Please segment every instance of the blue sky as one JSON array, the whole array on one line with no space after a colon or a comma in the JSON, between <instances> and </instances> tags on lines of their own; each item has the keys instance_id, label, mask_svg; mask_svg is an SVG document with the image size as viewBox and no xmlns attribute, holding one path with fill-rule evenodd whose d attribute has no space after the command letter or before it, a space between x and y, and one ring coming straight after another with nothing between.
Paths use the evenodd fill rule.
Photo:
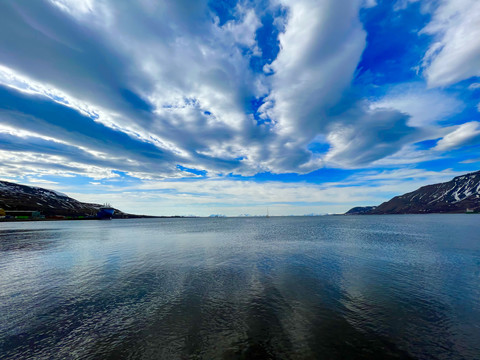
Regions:
<instances>
[{"instance_id":1,"label":"blue sky","mask_svg":"<svg viewBox=\"0 0 480 360\"><path fill-rule=\"evenodd\" d=\"M161 215L265 214L267 207L272 215L338 213L359 205L374 205L405 192L480 168L480 2L476 0L338 0L190 1L38 0L5 0L0 3L0 179L59 190L83 201L108 202L127 212Z\"/></svg>"}]
</instances>

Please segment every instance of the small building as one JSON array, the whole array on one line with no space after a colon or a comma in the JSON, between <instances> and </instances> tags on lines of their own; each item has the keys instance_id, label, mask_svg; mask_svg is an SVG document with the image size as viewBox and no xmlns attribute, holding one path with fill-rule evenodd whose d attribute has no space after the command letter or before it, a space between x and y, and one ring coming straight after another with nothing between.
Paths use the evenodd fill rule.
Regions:
<instances>
[{"instance_id":1,"label":"small building","mask_svg":"<svg viewBox=\"0 0 480 360\"><path fill-rule=\"evenodd\" d=\"M473 213L476 212L472 209L467 208L466 211L466 213Z\"/></svg>"}]
</instances>

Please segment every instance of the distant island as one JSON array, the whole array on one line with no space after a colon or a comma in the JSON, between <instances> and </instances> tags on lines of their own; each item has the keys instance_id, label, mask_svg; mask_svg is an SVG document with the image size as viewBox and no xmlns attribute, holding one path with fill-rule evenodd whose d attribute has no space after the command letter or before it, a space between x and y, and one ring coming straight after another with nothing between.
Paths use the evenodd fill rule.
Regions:
<instances>
[{"instance_id":1,"label":"distant island","mask_svg":"<svg viewBox=\"0 0 480 360\"><path fill-rule=\"evenodd\" d=\"M344 215L407 214L444 213L480 213L480 171L475 172L456 177L448 182L435 184L422 187L412 192L399 196L397 196L379 206L357 207L351 209Z\"/></svg>"}]
</instances>

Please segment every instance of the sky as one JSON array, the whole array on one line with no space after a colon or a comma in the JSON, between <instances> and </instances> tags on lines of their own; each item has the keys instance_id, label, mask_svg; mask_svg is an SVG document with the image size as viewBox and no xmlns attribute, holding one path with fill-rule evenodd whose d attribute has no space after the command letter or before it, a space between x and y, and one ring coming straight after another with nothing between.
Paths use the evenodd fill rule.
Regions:
<instances>
[{"instance_id":1,"label":"sky","mask_svg":"<svg viewBox=\"0 0 480 360\"><path fill-rule=\"evenodd\" d=\"M292 215L342 213L355 206L377 205L397 195L480 168L480 0L221 0L136 0L4 0L0 2L0 179L61 191L81 201L107 203L126 212L155 215L263 215Z\"/></svg>"}]
</instances>

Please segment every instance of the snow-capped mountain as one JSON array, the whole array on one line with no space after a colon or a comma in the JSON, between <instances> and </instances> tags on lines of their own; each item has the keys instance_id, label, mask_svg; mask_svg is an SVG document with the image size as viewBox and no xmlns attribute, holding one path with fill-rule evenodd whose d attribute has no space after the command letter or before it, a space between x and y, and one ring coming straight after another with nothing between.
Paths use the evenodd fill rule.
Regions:
<instances>
[{"instance_id":1,"label":"snow-capped mountain","mask_svg":"<svg viewBox=\"0 0 480 360\"><path fill-rule=\"evenodd\" d=\"M44 215L50 215L87 216L96 214L102 205L97 204L83 203L67 196L67 195L55 191L37 187L33 187L4 181L0 181L0 208L7 210L26 210L39 211Z\"/></svg>"},{"instance_id":2,"label":"snow-capped mountain","mask_svg":"<svg viewBox=\"0 0 480 360\"><path fill-rule=\"evenodd\" d=\"M425 186L417 190L394 198L365 213L366 214L393 214L416 213L464 213L468 209L472 210L476 212L480 212L480 171L456 177L448 182Z\"/></svg>"}]
</instances>

